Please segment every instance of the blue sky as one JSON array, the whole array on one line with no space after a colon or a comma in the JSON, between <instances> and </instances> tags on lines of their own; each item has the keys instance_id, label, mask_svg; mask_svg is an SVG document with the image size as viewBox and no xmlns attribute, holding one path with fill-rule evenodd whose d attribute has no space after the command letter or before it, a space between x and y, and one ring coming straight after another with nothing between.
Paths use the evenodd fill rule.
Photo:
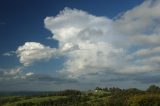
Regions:
<instances>
[{"instance_id":1,"label":"blue sky","mask_svg":"<svg viewBox=\"0 0 160 106\"><path fill-rule=\"evenodd\" d=\"M1 44L0 53L0 83L2 86L0 90L57 90L71 88L83 89L84 90L93 88L97 86L117 86L123 88L133 87L144 88L150 84L155 84L159 85L160 80L159 77L160 49L159 38L160 28L159 30L160 17L158 12L157 12L160 7L160 2L157 0L131 0L133 1L125 0L118 1L116 0L101 0L97 1L85 0L33 0L16 0L12 1L6 0L0 0L0 46Z\"/></svg>"}]
</instances>

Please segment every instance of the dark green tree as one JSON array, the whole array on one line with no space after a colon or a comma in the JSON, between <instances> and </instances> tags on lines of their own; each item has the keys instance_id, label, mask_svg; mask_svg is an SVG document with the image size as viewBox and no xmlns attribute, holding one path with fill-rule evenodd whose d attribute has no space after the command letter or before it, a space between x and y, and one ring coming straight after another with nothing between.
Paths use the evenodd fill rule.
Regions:
<instances>
[{"instance_id":1,"label":"dark green tree","mask_svg":"<svg viewBox=\"0 0 160 106\"><path fill-rule=\"evenodd\" d=\"M153 92L157 93L155 92L160 92L160 88L159 87L155 85L150 85L152 86L148 86L150 87L145 91L150 92L155 93Z\"/></svg>"}]
</instances>

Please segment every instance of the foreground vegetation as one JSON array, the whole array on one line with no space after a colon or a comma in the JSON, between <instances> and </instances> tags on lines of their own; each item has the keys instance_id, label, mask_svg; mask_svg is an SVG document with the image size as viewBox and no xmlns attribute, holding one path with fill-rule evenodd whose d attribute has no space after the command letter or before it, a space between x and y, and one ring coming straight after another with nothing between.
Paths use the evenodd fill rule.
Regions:
<instances>
[{"instance_id":1,"label":"foreground vegetation","mask_svg":"<svg viewBox=\"0 0 160 106\"><path fill-rule=\"evenodd\" d=\"M37 95L21 96L0 96L0 106L160 106L160 89L158 86L152 85L145 91L139 90L135 88L125 89L121 89L113 87L114 88L101 88L97 87L95 90L91 90L86 92L83 92L75 90L67 90L58 92L50 93L46 93Z\"/></svg>"}]
</instances>

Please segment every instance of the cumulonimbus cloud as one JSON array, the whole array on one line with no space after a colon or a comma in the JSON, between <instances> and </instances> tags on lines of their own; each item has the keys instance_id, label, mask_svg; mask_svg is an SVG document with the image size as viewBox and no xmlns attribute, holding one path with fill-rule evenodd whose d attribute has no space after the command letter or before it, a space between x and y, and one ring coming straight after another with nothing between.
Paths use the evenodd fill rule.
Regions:
<instances>
[{"instance_id":1,"label":"cumulonimbus cloud","mask_svg":"<svg viewBox=\"0 0 160 106\"><path fill-rule=\"evenodd\" d=\"M55 17L47 17L45 20L45 24L46 28L50 30L54 35L52 38L58 40L59 42L59 50L61 50L61 52L65 52L63 50L67 51L64 55L69 58L68 59L64 64L65 64L64 69L59 72L69 75L66 77L72 78L76 78L82 75L92 73L99 71L104 71L106 68L111 67L115 67L113 66L117 64L117 59L122 57L123 53L123 49L115 47L112 43L113 39L114 41L114 36L112 26L112 22L113 21L108 18L104 17L99 17L91 15L88 13L81 10L66 8L64 10L60 12L60 14Z\"/></svg>"},{"instance_id":2,"label":"cumulonimbus cloud","mask_svg":"<svg viewBox=\"0 0 160 106\"><path fill-rule=\"evenodd\" d=\"M78 78L84 75L95 73L107 72L112 70L118 73L127 73L148 72L153 70L158 71L159 65L153 66L150 64L141 64L136 61L148 61L147 58L151 58L154 62L154 57L153 52L148 52L148 50L152 50L155 48L159 48L160 44L160 15L158 11L160 8L160 2L157 0L153 1L149 0L136 7L126 12L115 20L103 17L92 15L84 11L75 9L66 8L60 12L57 16L53 17L46 17L44 21L45 27L53 33L52 40L58 40L59 44L58 48L52 48L41 44L36 42L27 42L22 46L19 47L16 52L21 62L26 66L31 64L36 61L53 58L58 55L67 57L63 69L59 71L60 73L68 78ZM146 54L150 57L139 55L139 58L136 56L138 52L143 50L142 54ZM157 55L159 53L159 51L156 51ZM137 49L134 49L136 45Z\"/></svg>"}]
</instances>

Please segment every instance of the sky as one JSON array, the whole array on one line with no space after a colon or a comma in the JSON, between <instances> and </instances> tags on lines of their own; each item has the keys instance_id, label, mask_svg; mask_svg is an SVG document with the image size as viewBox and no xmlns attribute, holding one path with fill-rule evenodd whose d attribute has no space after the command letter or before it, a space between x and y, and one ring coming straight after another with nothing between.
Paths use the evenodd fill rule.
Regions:
<instances>
[{"instance_id":1,"label":"sky","mask_svg":"<svg viewBox=\"0 0 160 106\"><path fill-rule=\"evenodd\" d=\"M0 3L0 69L0 91L51 91L69 89L75 89L84 90L93 89L98 86L103 87L111 87L130 88L135 87L140 89L144 89L149 85L153 84L160 85L160 41L160 16L159 12L160 8L160 0L106 0L39 0L1 0Z\"/></svg>"}]
</instances>

